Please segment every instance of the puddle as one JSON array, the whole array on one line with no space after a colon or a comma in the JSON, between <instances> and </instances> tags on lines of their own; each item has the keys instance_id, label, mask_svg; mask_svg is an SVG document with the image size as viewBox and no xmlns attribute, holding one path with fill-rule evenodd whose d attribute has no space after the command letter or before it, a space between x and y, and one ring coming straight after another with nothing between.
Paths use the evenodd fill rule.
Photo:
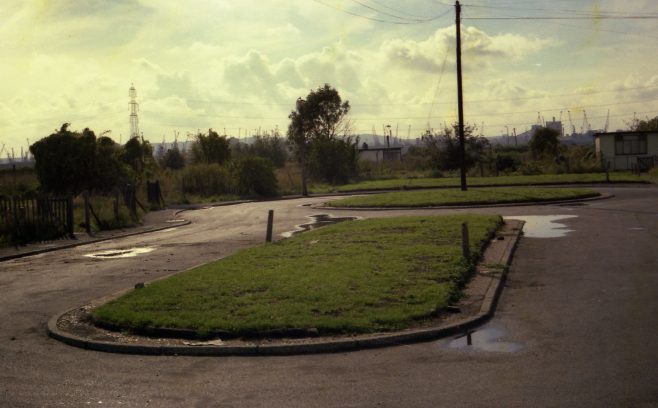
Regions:
<instances>
[{"instance_id":1,"label":"puddle","mask_svg":"<svg viewBox=\"0 0 658 408\"><path fill-rule=\"evenodd\" d=\"M156 249L153 247L141 247L139 248L117 249L97 252L83 255L86 257L101 259L120 258L126 258L133 257L151 252Z\"/></svg>"},{"instance_id":2,"label":"puddle","mask_svg":"<svg viewBox=\"0 0 658 408\"><path fill-rule=\"evenodd\" d=\"M509 342L504 340L508 333L501 327L493 325L487 325L470 332L470 340L468 335L463 335L449 341L446 346L447 348L468 351L478 351L502 353L515 353L520 351L524 348L523 344L515 342Z\"/></svg>"},{"instance_id":3,"label":"puddle","mask_svg":"<svg viewBox=\"0 0 658 408\"><path fill-rule=\"evenodd\" d=\"M570 229L564 224L555 221L579 217L575 215L547 215L543 216L533 215L526 215L524 216L505 216L504 219L516 219L524 221L523 232L524 237L535 238L554 238L563 237L574 230Z\"/></svg>"},{"instance_id":4,"label":"puddle","mask_svg":"<svg viewBox=\"0 0 658 408\"><path fill-rule=\"evenodd\" d=\"M345 221L351 221L360 218L355 216L343 217L334 217L329 214L315 214L308 217L314 220L313 222L296 226L295 230L282 233L281 236L285 238L288 238L298 233L318 228L320 227Z\"/></svg>"}]
</instances>

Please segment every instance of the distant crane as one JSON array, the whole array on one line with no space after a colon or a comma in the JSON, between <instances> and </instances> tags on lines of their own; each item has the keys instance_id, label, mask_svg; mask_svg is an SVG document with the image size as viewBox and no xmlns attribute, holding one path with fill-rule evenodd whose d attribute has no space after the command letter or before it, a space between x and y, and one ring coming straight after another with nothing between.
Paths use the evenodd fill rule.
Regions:
<instances>
[{"instance_id":1,"label":"distant crane","mask_svg":"<svg viewBox=\"0 0 658 408\"><path fill-rule=\"evenodd\" d=\"M572 119L571 112L572 111L568 110L568 117L571 129L571 133L572 135L576 133L576 130Z\"/></svg>"},{"instance_id":2,"label":"distant crane","mask_svg":"<svg viewBox=\"0 0 658 408\"><path fill-rule=\"evenodd\" d=\"M591 126L588 120L585 109L584 111L583 109L583 123L581 129L581 133L585 133L591 131Z\"/></svg>"}]
</instances>

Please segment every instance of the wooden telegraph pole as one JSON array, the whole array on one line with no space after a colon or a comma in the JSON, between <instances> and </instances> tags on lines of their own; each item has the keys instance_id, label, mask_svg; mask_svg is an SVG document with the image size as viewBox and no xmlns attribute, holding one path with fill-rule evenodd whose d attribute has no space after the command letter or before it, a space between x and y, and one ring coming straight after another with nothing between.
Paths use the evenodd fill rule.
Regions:
<instances>
[{"instance_id":1,"label":"wooden telegraph pole","mask_svg":"<svg viewBox=\"0 0 658 408\"><path fill-rule=\"evenodd\" d=\"M463 109L462 80L461 53L461 41L460 24L461 6L458 0L455 4L456 14L456 55L457 77L458 105L458 128L460 144L460 169L461 191L466 191L467 189L466 177L465 154L464 120Z\"/></svg>"}]
</instances>

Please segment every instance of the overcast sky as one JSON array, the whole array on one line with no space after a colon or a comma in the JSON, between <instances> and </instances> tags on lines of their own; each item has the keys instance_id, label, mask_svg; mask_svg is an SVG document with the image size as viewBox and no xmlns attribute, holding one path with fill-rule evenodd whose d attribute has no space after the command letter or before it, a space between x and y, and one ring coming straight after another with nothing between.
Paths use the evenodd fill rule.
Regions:
<instances>
[{"instance_id":1,"label":"overcast sky","mask_svg":"<svg viewBox=\"0 0 658 408\"><path fill-rule=\"evenodd\" d=\"M216 0L194 1L140 0L1 0L0 9L0 144L17 151L69 121L75 131L88 127L99 133L110 129L112 138L125 142L130 133L128 88L133 84L137 90L140 132L151 142L172 141L177 131L183 141L188 133L211 128L238 137L278 127L284 134L296 99L327 82L352 104L351 119L355 133L382 133L382 126L390 124L400 137L418 137L428 126L437 128L456 119L456 107L454 2L431 0ZM625 15L658 17L658 3L654 0L473 0L463 2L463 24L465 121L482 127L486 136L499 135L516 127L518 134L537 122L539 111L546 121L561 115L568 130L567 110L571 111L576 129L581 129L585 109L593 129L603 128L609 108L611 130L625 127L636 111L638 118L658 116L658 19L608 19ZM528 19L484 20L479 17L576 17L585 19Z\"/></svg>"}]
</instances>

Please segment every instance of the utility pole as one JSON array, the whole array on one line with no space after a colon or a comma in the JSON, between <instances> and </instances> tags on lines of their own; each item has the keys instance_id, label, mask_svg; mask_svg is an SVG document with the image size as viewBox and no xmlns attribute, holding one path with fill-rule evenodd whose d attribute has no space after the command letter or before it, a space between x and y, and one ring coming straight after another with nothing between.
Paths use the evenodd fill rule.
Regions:
<instances>
[{"instance_id":1,"label":"utility pole","mask_svg":"<svg viewBox=\"0 0 658 408\"><path fill-rule=\"evenodd\" d=\"M456 53L458 100L458 128L460 143L460 171L461 191L467 191L465 160L465 146L463 108L462 78L461 55L461 41L460 24L461 6L458 0L455 2L456 18Z\"/></svg>"}]
</instances>

